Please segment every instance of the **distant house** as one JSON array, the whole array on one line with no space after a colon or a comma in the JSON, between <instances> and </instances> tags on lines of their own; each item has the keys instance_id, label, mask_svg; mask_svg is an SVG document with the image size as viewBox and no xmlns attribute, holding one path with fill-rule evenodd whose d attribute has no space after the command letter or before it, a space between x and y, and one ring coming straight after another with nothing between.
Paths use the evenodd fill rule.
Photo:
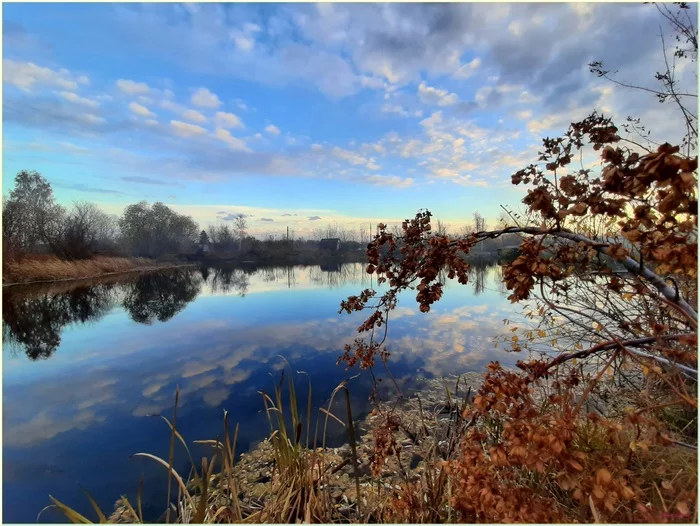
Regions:
<instances>
[{"instance_id":1,"label":"distant house","mask_svg":"<svg viewBox=\"0 0 700 526\"><path fill-rule=\"evenodd\" d=\"M341 245L340 238L325 238L320 241L319 245L321 250L335 252L339 252Z\"/></svg>"}]
</instances>

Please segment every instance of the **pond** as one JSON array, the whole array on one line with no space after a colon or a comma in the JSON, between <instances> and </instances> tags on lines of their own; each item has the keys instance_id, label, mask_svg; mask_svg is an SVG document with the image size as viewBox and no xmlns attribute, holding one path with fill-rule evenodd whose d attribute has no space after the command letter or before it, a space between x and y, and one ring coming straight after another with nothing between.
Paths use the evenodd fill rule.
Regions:
<instances>
[{"instance_id":1,"label":"pond","mask_svg":"<svg viewBox=\"0 0 700 526\"><path fill-rule=\"evenodd\" d=\"M49 503L49 494L96 520L81 486L87 489L106 512L122 494L135 498L141 475L144 479L144 510L147 519L158 520L165 508L167 471L147 458L129 456L142 451L167 459L170 433L162 419L148 415L172 416L176 386L180 391L177 425L186 441L213 439L223 434L223 410L228 410L231 426L240 423L238 452L249 450L269 433L260 390L272 391L287 358L294 371L305 371L311 379L314 407L328 400L336 384L360 372L336 365L344 345L357 337L356 328L364 318L363 313L338 315L340 301L376 284L359 264L256 269L183 269L134 277L117 277L85 284L60 283L22 289L8 288L3 293L3 515L6 522L36 522L38 513ZM499 266L474 268L468 286L448 281L444 297L428 314L419 313L414 297L404 294L389 322L390 371L404 391L417 385L420 379L481 370L491 359L513 364L519 357L494 347L493 337L504 332L503 320L516 318L520 309L506 300L507 292L499 282ZM362 418L371 408L368 399L373 383L367 370L349 382L354 418ZM62 514L53 508L43 513L39 522L63 522ZM186 475L188 467L185 451L179 448L174 467ZM329 432L329 440L337 445L345 439L339 424ZM306 401L306 376L295 375L300 398ZM387 391L391 385L381 364L374 371ZM192 451L196 458L208 452L202 447Z\"/></svg>"}]
</instances>

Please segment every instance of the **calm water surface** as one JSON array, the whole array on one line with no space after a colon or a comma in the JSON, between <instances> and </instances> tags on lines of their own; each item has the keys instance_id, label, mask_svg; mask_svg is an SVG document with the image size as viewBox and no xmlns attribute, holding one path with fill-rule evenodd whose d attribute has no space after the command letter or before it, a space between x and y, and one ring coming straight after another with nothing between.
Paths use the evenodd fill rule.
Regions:
<instances>
[{"instance_id":1,"label":"calm water surface","mask_svg":"<svg viewBox=\"0 0 700 526\"><path fill-rule=\"evenodd\" d=\"M122 493L134 497L143 474L146 517L156 521L165 508L166 470L146 458L128 458L135 452L149 452L167 459L170 429L156 414L172 415L176 385L181 389L177 426L187 441L213 438L223 433L222 410L227 409L232 426L240 422L239 451L247 451L269 432L259 389L271 390L283 364L280 354L311 377L315 406L327 400L337 383L357 373L336 365L344 344L352 342L364 314L337 315L340 301L373 285L360 263L330 267L299 267L250 270L230 269L186 269L79 287L66 284L25 291L6 289L3 295L3 511L4 522L34 522L51 495L95 519L79 484L88 489L106 511ZM499 267L476 269L468 286L448 282L443 299L427 314L420 314L414 299L405 294L391 317L389 343L391 372L405 389L415 386L418 379L479 370L492 359L513 364L518 357L494 348L492 338L504 331L502 319L516 317L519 310L505 299L507 292L498 286ZM365 372L350 382L354 416L361 417L369 410L370 376ZM175 468L187 474L186 453L178 450ZM63 521L59 512L49 509L39 522ZM328 437L337 444L344 439L339 425ZM299 397L306 397L306 379L298 377ZM195 446L192 451L195 458L208 452ZM377 372L389 384L381 367Z\"/></svg>"}]
</instances>

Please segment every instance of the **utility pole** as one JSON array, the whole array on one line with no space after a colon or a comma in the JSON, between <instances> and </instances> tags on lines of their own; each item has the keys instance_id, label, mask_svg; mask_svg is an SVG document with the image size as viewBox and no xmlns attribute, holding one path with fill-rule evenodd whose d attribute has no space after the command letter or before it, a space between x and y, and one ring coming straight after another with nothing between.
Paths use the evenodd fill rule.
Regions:
<instances>
[{"instance_id":1,"label":"utility pole","mask_svg":"<svg viewBox=\"0 0 700 526\"><path fill-rule=\"evenodd\" d=\"M286 238L288 242L289 240L289 228L287 225L286 230Z\"/></svg>"}]
</instances>

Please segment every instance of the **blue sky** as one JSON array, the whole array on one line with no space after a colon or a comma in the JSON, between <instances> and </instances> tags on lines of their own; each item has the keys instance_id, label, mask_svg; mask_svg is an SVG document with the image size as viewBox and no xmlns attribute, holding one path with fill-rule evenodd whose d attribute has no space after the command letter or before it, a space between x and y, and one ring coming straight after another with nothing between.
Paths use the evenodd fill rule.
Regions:
<instances>
[{"instance_id":1,"label":"blue sky","mask_svg":"<svg viewBox=\"0 0 700 526\"><path fill-rule=\"evenodd\" d=\"M278 232L289 226L300 236L334 221L355 228L380 221L400 221L424 207L455 227L466 223L475 209L495 222L501 204L518 205L523 190L510 186L510 174L534 161L541 137L563 133L568 123L596 109L617 117L638 116L666 141L679 133L654 97L619 89L587 72L590 60L604 60L623 77L650 86L662 60L658 29L662 19L653 6L624 4L75 4L4 4L3 9L3 191L7 192L18 169L37 169L52 182L60 203L89 199L113 214L137 200L161 201L195 218L203 228L230 213L246 213L252 233Z\"/></svg>"}]
</instances>

